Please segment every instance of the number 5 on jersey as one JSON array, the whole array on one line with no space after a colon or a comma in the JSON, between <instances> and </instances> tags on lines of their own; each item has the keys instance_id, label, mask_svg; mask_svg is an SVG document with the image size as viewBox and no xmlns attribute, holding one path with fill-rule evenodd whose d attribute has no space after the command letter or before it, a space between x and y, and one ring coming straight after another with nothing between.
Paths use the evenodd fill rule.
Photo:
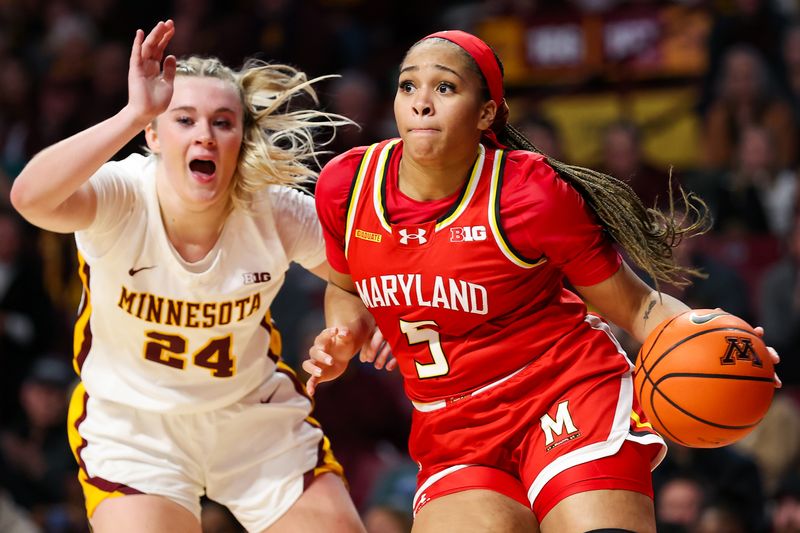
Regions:
<instances>
[{"instance_id":1,"label":"number 5 on jersey","mask_svg":"<svg viewBox=\"0 0 800 533\"><path fill-rule=\"evenodd\" d=\"M439 332L425 326L431 326L438 327L437 323L433 321L426 321L408 322L400 320L400 330L406 335L409 345L413 345L427 342L432 359L432 363L422 363L415 361L416 368L419 378L423 379L445 375L449 372L449 364L440 344L440 336Z\"/></svg>"}]
</instances>

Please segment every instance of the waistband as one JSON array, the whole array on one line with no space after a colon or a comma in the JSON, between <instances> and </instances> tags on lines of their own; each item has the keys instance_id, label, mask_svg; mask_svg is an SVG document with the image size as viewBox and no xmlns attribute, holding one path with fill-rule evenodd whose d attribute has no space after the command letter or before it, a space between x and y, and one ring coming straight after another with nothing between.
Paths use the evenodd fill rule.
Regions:
<instances>
[{"instance_id":1,"label":"waistband","mask_svg":"<svg viewBox=\"0 0 800 533\"><path fill-rule=\"evenodd\" d=\"M418 402L411 400L413 407L420 412L429 412L441 409L465 399L476 396L504 382L526 369L532 363L529 363L524 366L501 378L471 392L431 402Z\"/></svg>"}]
</instances>

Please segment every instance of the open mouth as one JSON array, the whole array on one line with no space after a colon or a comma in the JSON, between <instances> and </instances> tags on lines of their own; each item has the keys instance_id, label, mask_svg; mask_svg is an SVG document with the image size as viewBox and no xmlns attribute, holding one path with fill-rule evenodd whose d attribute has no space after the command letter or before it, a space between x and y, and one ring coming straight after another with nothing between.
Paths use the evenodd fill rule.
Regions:
<instances>
[{"instance_id":1,"label":"open mouth","mask_svg":"<svg viewBox=\"0 0 800 533\"><path fill-rule=\"evenodd\" d=\"M196 159L190 162L189 167L192 172L200 174L206 176L211 176L215 173L216 169L216 165L213 161Z\"/></svg>"}]
</instances>

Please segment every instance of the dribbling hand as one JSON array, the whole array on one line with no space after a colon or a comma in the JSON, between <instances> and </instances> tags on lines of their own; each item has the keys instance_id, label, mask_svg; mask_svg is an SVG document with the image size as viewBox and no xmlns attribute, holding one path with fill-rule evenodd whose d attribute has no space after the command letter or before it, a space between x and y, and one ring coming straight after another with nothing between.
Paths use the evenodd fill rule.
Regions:
<instances>
[{"instance_id":1,"label":"dribbling hand","mask_svg":"<svg viewBox=\"0 0 800 533\"><path fill-rule=\"evenodd\" d=\"M772 359L773 365L777 365L780 361L780 356L774 348L767 346L769 352ZM782 388L782 383L776 372L774 375L775 388ZM763 337L764 333L763 327L759 326L754 328L754 332L760 337Z\"/></svg>"},{"instance_id":2,"label":"dribbling hand","mask_svg":"<svg viewBox=\"0 0 800 533\"><path fill-rule=\"evenodd\" d=\"M172 55L164 56L165 50L175 31L173 20L159 21L146 37L142 29L137 30L132 47L129 65L128 82L129 97L128 104L145 123L149 123L161 113L167 109L173 93L173 85L176 69L176 58Z\"/></svg>"}]
</instances>

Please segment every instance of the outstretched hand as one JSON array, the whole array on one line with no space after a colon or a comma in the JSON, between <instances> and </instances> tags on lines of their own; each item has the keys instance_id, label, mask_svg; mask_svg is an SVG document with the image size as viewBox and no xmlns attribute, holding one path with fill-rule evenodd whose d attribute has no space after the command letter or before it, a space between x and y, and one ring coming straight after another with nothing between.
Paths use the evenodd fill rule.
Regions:
<instances>
[{"instance_id":1,"label":"outstretched hand","mask_svg":"<svg viewBox=\"0 0 800 533\"><path fill-rule=\"evenodd\" d=\"M302 362L302 367L310 376L306 385L307 392L313 397L317 385L322 382L333 380L343 374L350 359L355 353L357 347L353 345L351 332L347 328L331 327L324 330L316 337L313 345L309 350L310 358Z\"/></svg>"},{"instance_id":2,"label":"outstretched hand","mask_svg":"<svg viewBox=\"0 0 800 533\"><path fill-rule=\"evenodd\" d=\"M159 21L146 37L142 29L137 30L132 47L129 65L128 83L129 97L128 104L145 122L149 122L156 118L159 114L166 110L172 97L177 62L175 56L171 55L164 56L165 50L175 31L173 20Z\"/></svg>"},{"instance_id":3,"label":"outstretched hand","mask_svg":"<svg viewBox=\"0 0 800 533\"><path fill-rule=\"evenodd\" d=\"M313 397L318 384L335 379L344 373L350 360L359 347L355 345L352 335L347 328L331 327L324 330L316 337L313 345L309 350L309 359L302 362L302 367L310 376L306 384L307 392ZM360 361L365 362L371 362L376 369L384 368L389 372L397 366L397 360L392 356L390 347L377 327L371 337L360 348Z\"/></svg>"}]
</instances>

